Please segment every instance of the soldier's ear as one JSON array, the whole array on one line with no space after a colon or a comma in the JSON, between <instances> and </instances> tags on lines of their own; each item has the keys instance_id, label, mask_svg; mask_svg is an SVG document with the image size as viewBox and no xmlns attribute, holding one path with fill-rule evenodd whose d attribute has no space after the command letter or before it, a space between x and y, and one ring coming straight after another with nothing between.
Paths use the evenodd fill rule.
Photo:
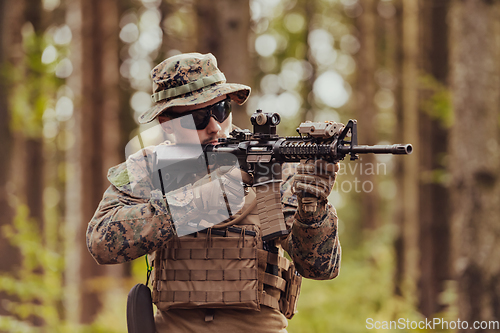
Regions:
<instances>
[{"instance_id":1,"label":"soldier's ear","mask_svg":"<svg viewBox=\"0 0 500 333\"><path fill-rule=\"evenodd\" d=\"M172 134L174 133L173 124L171 120L168 116L160 115L159 117L158 115L158 120L161 125L162 129L168 134Z\"/></svg>"}]
</instances>

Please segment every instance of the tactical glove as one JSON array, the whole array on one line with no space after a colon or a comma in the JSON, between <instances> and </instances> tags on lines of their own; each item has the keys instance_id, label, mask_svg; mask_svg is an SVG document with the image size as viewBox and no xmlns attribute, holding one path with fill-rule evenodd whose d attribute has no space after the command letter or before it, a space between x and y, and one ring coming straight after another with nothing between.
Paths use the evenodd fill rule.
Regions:
<instances>
[{"instance_id":1,"label":"tactical glove","mask_svg":"<svg viewBox=\"0 0 500 333\"><path fill-rule=\"evenodd\" d=\"M339 170L339 164L332 164L322 160L317 160L315 161L308 161L299 163L297 167L297 172L294 177L293 187L293 191L297 196L299 204L299 214L303 217L311 217L321 215L321 211L324 211L328 197L334 185L337 171Z\"/></svg>"}]
</instances>

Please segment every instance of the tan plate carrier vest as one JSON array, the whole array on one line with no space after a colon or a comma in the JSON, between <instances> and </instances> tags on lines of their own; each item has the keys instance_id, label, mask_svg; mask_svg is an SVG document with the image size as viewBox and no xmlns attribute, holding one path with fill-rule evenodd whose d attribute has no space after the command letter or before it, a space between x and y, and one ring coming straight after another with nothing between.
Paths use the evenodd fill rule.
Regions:
<instances>
[{"instance_id":1,"label":"tan plate carrier vest","mask_svg":"<svg viewBox=\"0 0 500 333\"><path fill-rule=\"evenodd\" d=\"M293 263L285 257L283 249L278 244L279 254L271 253L263 249L258 208L254 209L234 227L241 228L242 232L238 233L220 229L225 232L225 236L214 235L211 229L204 233L189 235L169 241L166 247L155 252L153 257L152 290L153 301L159 310L166 311L172 309L213 308L249 309L259 311L262 305L279 310L289 319L294 315L301 284L301 277L296 271ZM246 202L242 212L255 200L255 192L250 189L250 194L246 196ZM265 272L267 264L278 266L278 276ZM245 234L245 230L254 231L256 236Z\"/></svg>"}]
</instances>

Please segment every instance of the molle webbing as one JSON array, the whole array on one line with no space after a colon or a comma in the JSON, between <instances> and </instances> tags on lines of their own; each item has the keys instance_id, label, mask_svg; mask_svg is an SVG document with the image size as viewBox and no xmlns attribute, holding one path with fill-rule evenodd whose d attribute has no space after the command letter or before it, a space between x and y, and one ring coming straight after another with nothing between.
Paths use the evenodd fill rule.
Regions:
<instances>
[{"instance_id":1,"label":"molle webbing","mask_svg":"<svg viewBox=\"0 0 500 333\"><path fill-rule=\"evenodd\" d=\"M174 248L164 248L162 257L165 259L176 260L201 259L253 259L256 257L257 249L255 248L206 248L196 249Z\"/></svg>"},{"instance_id":2,"label":"molle webbing","mask_svg":"<svg viewBox=\"0 0 500 333\"><path fill-rule=\"evenodd\" d=\"M287 234L287 230L284 218L281 204L280 183L274 181L263 185L255 186L257 197L257 205L263 241L264 240L272 239Z\"/></svg>"},{"instance_id":3,"label":"molle webbing","mask_svg":"<svg viewBox=\"0 0 500 333\"><path fill-rule=\"evenodd\" d=\"M178 303L185 303L201 304L205 303L204 307L210 307L211 305L218 304L216 307L220 307L224 304L231 305L231 303L250 303L256 301L256 292L252 290L245 291L170 291L160 292L159 297L159 302ZM242 308L246 308L246 306L242 306Z\"/></svg>"},{"instance_id":4,"label":"molle webbing","mask_svg":"<svg viewBox=\"0 0 500 333\"><path fill-rule=\"evenodd\" d=\"M159 309L164 310L171 308L193 308L202 307L211 308L227 307L259 310L258 283L258 256L255 237L245 235L244 228L241 234L235 237L224 237L212 236L210 231L206 236L201 234L195 238L185 237L169 244L170 247L157 251L159 263L155 261L155 275L153 299Z\"/></svg>"},{"instance_id":5,"label":"molle webbing","mask_svg":"<svg viewBox=\"0 0 500 333\"><path fill-rule=\"evenodd\" d=\"M153 284L153 300L162 311L171 308L190 308L201 307L212 308L228 307L258 310L263 305L280 310L280 295L285 294L288 288L286 280L281 277L265 272L265 267L269 264L277 266L281 274L286 274L291 265L290 261L284 257L264 250L256 248L256 238L241 235L237 237L214 237L206 235L212 239L202 237L187 239L181 239L171 244L176 247L165 248L156 252L155 261L155 280Z\"/></svg>"},{"instance_id":6,"label":"molle webbing","mask_svg":"<svg viewBox=\"0 0 500 333\"><path fill-rule=\"evenodd\" d=\"M278 276L264 272L259 272L259 280L263 282L263 283L267 285L278 289L282 291L283 292L285 292L286 282L284 279Z\"/></svg>"},{"instance_id":7,"label":"molle webbing","mask_svg":"<svg viewBox=\"0 0 500 333\"><path fill-rule=\"evenodd\" d=\"M282 270L287 272L289 268L291 263L290 262L287 258L278 254L271 253L267 251L263 250L258 250L259 253L263 253L266 257L266 262L272 265L277 266Z\"/></svg>"},{"instance_id":8,"label":"molle webbing","mask_svg":"<svg viewBox=\"0 0 500 333\"><path fill-rule=\"evenodd\" d=\"M180 270L168 269L162 271L161 278L162 280L173 281L225 281L248 280L254 280L258 278L257 270L253 269L237 269L215 270Z\"/></svg>"}]
</instances>

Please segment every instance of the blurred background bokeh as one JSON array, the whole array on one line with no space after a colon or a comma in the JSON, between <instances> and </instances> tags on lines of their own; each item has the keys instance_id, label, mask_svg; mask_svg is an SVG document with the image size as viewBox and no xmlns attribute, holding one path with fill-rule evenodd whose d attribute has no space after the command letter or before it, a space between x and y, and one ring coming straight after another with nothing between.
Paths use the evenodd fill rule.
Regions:
<instances>
[{"instance_id":1,"label":"blurred background bokeh","mask_svg":"<svg viewBox=\"0 0 500 333\"><path fill-rule=\"evenodd\" d=\"M146 280L145 258L124 265L98 266L85 248L85 229L108 185L107 169L125 160L125 145L148 126L138 125L137 116L151 106L150 70L163 59L181 52L213 52L229 82L248 84L253 90L249 102L235 110L234 123L250 129L249 116L257 109L282 114L279 135L294 135L299 122L306 120L346 122L357 118L360 144L413 143L414 153L408 156L363 156L360 161L343 161L330 201L338 210L342 257L341 275L332 281L304 281L297 314L290 322L288 332L367 332L367 320L389 321L441 318L452 321L500 321L500 2L495 0L72 0L0 0L0 332L126 332L126 296L132 285ZM469 326L468 332L492 332L496 329L476 330ZM459 331L423 328L417 331Z\"/></svg>"}]
</instances>

